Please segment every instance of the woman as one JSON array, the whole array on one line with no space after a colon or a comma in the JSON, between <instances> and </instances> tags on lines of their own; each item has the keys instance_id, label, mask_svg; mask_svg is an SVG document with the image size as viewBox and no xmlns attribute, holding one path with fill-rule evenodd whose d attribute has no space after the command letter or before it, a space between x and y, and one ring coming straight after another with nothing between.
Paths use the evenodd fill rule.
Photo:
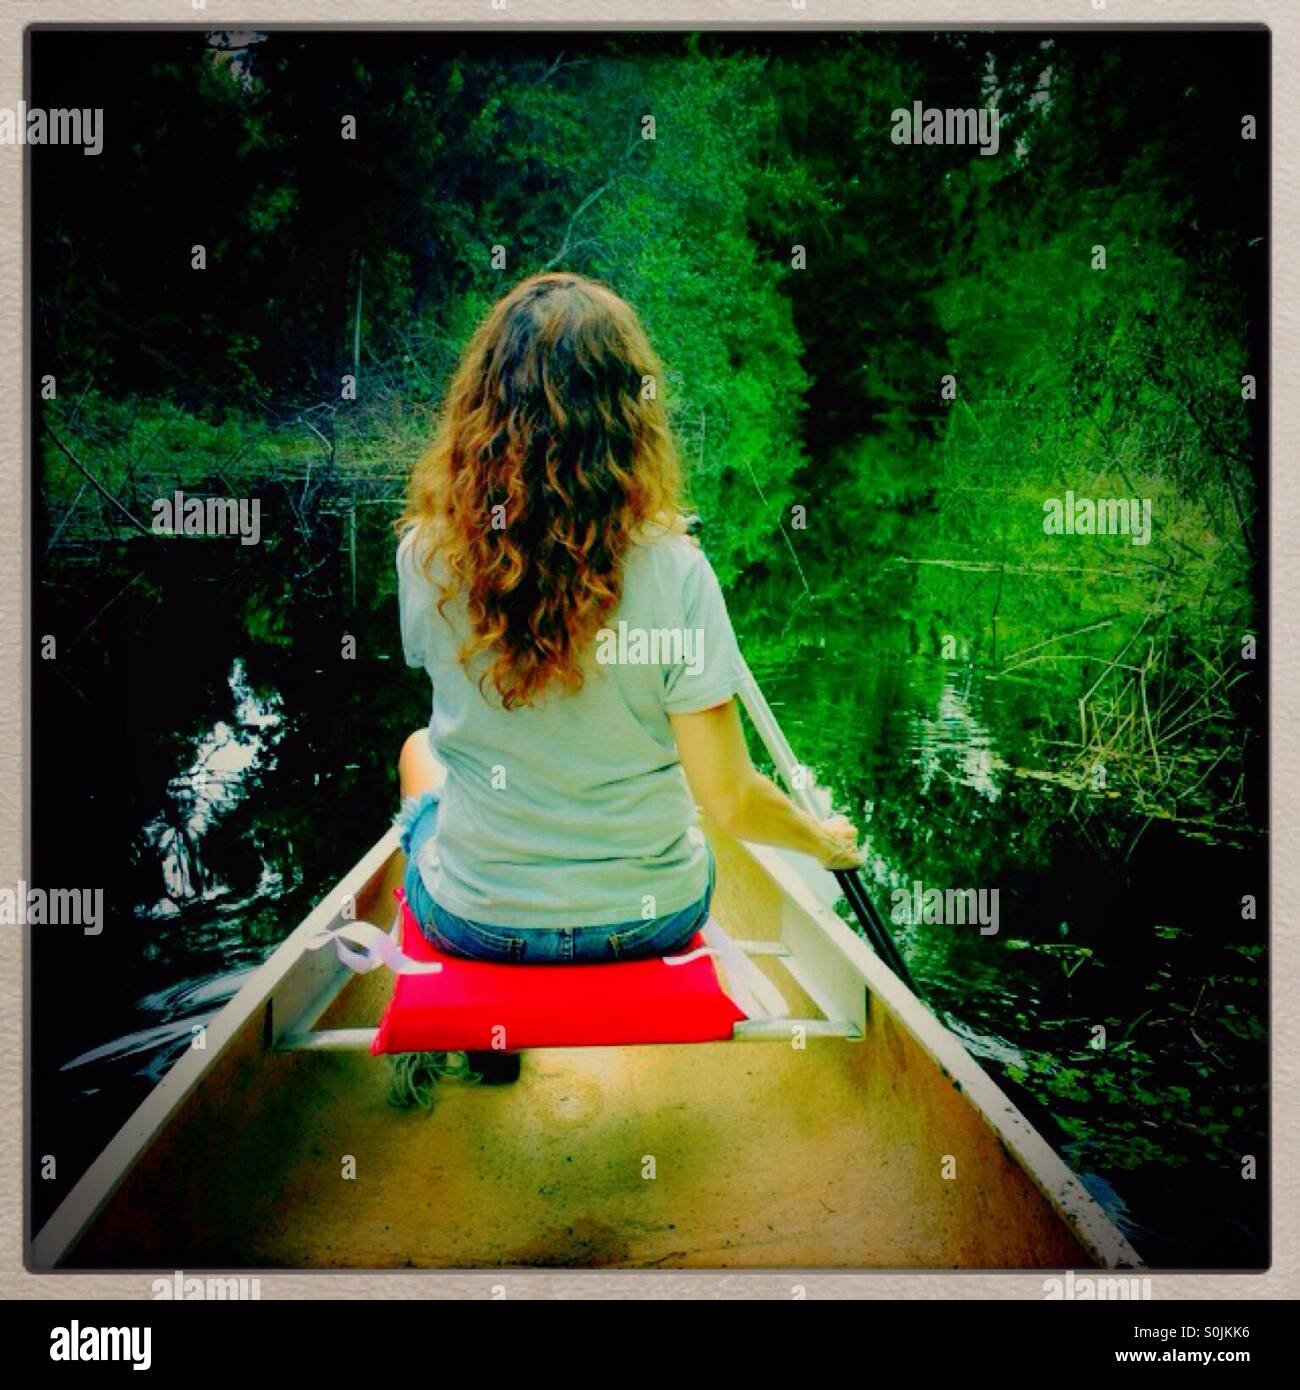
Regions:
<instances>
[{"instance_id":1,"label":"woman","mask_svg":"<svg viewBox=\"0 0 1300 1390\"><path fill-rule=\"evenodd\" d=\"M712 854L696 822L697 801L720 827L739 837L799 849L833 868L859 865L855 828L842 816L819 821L799 809L750 764L734 697L741 682L741 659L716 576L680 522L678 465L658 389L663 372L632 309L607 288L576 274L552 273L526 279L497 303L474 335L450 386L437 438L412 473L398 552L401 623L406 662L426 669L434 685L431 725L408 738L400 759L407 899L428 939L444 953L518 963L603 962L666 955L683 949L707 919L713 886Z\"/></svg>"}]
</instances>

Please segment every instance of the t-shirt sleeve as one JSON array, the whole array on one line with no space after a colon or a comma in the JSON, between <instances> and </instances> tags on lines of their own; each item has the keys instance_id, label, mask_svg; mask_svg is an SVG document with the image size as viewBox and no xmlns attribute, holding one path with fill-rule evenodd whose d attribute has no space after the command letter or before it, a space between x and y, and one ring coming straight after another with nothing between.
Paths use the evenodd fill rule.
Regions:
<instances>
[{"instance_id":1,"label":"t-shirt sleeve","mask_svg":"<svg viewBox=\"0 0 1300 1390\"><path fill-rule=\"evenodd\" d=\"M435 599L433 587L420 572L414 557L414 532L408 532L398 546L397 558L398 596L401 634L404 658L408 666L420 668L426 666Z\"/></svg>"},{"instance_id":2,"label":"t-shirt sleeve","mask_svg":"<svg viewBox=\"0 0 1300 1390\"><path fill-rule=\"evenodd\" d=\"M708 559L692 546L692 559L684 578L683 606L684 628L682 648L683 660L668 667L665 673L665 708L670 715L700 712L722 704L742 688L744 665L720 585Z\"/></svg>"}]
</instances>

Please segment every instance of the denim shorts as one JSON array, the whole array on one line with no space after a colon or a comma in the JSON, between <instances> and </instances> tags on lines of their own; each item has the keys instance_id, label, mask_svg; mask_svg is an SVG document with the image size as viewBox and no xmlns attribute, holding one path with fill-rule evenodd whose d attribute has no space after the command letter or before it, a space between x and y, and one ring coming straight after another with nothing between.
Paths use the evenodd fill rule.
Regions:
<instances>
[{"instance_id":1,"label":"denim shorts","mask_svg":"<svg viewBox=\"0 0 1300 1390\"><path fill-rule=\"evenodd\" d=\"M406 799L396 822L402 829L401 846L408 859L404 885L406 900L428 942L443 953L472 959L504 963L598 963L660 957L682 951L707 921L717 873L710 847L708 881L703 897L684 909L666 916L603 926L552 928L485 925L455 916L438 905L429 893L416 863L421 848L436 831L439 802L434 792Z\"/></svg>"}]
</instances>

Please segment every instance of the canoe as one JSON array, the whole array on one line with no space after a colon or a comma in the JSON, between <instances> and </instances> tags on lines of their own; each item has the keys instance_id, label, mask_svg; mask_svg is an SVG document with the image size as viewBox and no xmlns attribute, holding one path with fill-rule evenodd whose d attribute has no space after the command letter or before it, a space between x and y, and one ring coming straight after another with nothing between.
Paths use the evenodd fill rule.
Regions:
<instances>
[{"instance_id":1,"label":"canoe","mask_svg":"<svg viewBox=\"0 0 1300 1390\"><path fill-rule=\"evenodd\" d=\"M526 1052L518 1082L493 1088L444 1081L434 1110L399 1111L388 1103L388 1061L360 1049L301 1041L370 1037L394 984L386 969L358 976L310 942L349 914L386 925L405 864L393 832L387 833L264 963L206 1029L205 1048L188 1050L128 1120L29 1245L28 1268L473 1268L496 1267L995 1269L1141 1268L1137 1253L1087 1190L961 1044L835 913L832 878L803 857L738 841L706 825L719 868L713 917L780 989L795 1015L823 1022L796 1045L789 1030L750 1029L750 1038L705 1043L544 1049Z\"/></svg>"}]
</instances>

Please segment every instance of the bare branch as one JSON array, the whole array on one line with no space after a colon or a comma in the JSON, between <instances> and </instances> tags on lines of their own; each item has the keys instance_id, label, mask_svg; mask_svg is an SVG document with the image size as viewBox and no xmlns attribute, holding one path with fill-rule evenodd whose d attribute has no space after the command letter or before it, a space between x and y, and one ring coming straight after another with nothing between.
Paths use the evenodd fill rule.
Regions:
<instances>
[{"instance_id":1,"label":"bare branch","mask_svg":"<svg viewBox=\"0 0 1300 1390\"><path fill-rule=\"evenodd\" d=\"M154 532L130 512L123 503L110 492L79 460L47 424L45 428L51 438L63 453L106 500L125 516L128 521L145 535L154 536Z\"/></svg>"}]
</instances>

